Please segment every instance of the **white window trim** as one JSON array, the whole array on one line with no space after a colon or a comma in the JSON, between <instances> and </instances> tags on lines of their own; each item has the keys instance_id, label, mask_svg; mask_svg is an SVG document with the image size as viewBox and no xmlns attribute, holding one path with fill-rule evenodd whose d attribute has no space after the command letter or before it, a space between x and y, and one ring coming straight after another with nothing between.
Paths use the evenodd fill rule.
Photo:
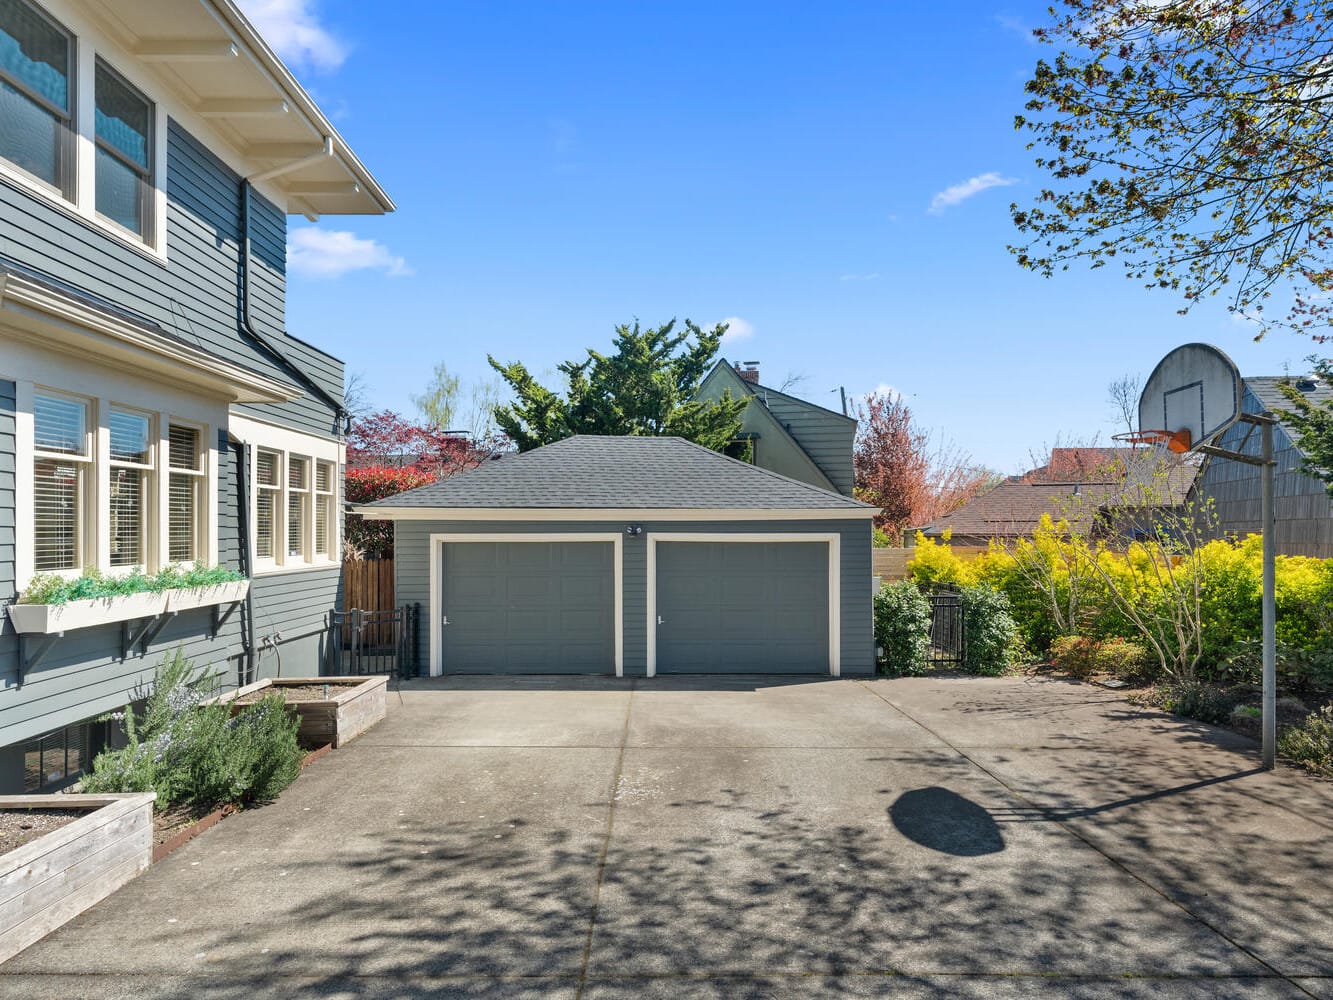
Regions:
<instances>
[{"instance_id":1,"label":"white window trim","mask_svg":"<svg viewBox=\"0 0 1333 1000\"><path fill-rule=\"evenodd\" d=\"M81 575L88 564L95 559L95 544L99 522L99 476L98 451L99 400L95 397L30 382L16 383L16 471L27 473L16 476L16 523L25 511L32 530L26 533L16 531L16 577L21 580L20 592L35 573L35 536L36 532L35 463L38 459L35 437L35 396L45 395L79 402L85 406L85 457L75 459L85 465L83 493L79 515L81 521L76 545L77 566L61 570L46 570L45 574L74 579ZM28 568L26 578L22 571L25 554Z\"/></svg>"},{"instance_id":2,"label":"white window trim","mask_svg":"<svg viewBox=\"0 0 1333 1000\"><path fill-rule=\"evenodd\" d=\"M107 409L106 424L107 453L106 472L107 489L104 496L98 495L97 502L101 514L104 504L108 543L108 564L110 559L110 536L112 519L110 508L110 475L113 468L126 468L147 473L145 488L142 495L141 532L142 561L108 568L111 574L128 574L136 571L149 572L150 568L162 565L161 557L165 554L157 538L158 530L165 519L165 508L161 507L162 458L160 421L158 413L113 400ZM110 416L113 411L146 418L148 422L147 446L149 450L149 461L145 465L113 459L110 454Z\"/></svg>"},{"instance_id":3,"label":"white window trim","mask_svg":"<svg viewBox=\"0 0 1333 1000\"><path fill-rule=\"evenodd\" d=\"M217 518L213 516L216 505L217 455L209 436L211 428L196 420L179 417L167 411L161 411L159 415L159 452L162 456L158 486L158 509L162 512L157 537L162 565L187 567L211 553L217 553ZM172 475L185 473L202 480L202 486L195 521L197 559L183 562L170 559L170 480ZM194 429L198 432L202 459L200 471L192 473L170 466L170 425Z\"/></svg>"},{"instance_id":4,"label":"white window trim","mask_svg":"<svg viewBox=\"0 0 1333 1000\"><path fill-rule=\"evenodd\" d=\"M233 414L230 418L229 429L233 436L244 443L249 472L246 477L249 493L247 500L250 527L248 544L253 576L324 570L341 564L342 551L341 508L342 489L340 473L343 462L345 446L337 440L304 433L296 430ZM314 554L314 520L309 499L313 494L308 489L302 547L306 557L297 561L287 556L286 513L289 494L287 475L289 455L307 459L307 480L313 486L314 463L321 461L334 465L333 492L334 524L330 525L330 551L326 557ZM258 558L256 551L255 528L257 521L256 453L260 450L279 453L282 457L279 471L275 523L274 558Z\"/></svg>"},{"instance_id":5,"label":"white window trim","mask_svg":"<svg viewBox=\"0 0 1333 1000\"><path fill-rule=\"evenodd\" d=\"M171 403L172 408L155 410L118 402L125 398L150 399L156 393L154 384L112 375L121 385L109 387L106 372L68 366L47 358L51 370L42 372L40 381L11 372L0 372L0 377L14 381L16 402L15 425L15 584L21 593L35 576L35 502L33 472L35 457L34 396L43 393L90 400L88 432L91 440L83 553L78 568L55 573L68 578L78 577L90 566L107 575L124 575L133 571L133 567L110 567L109 485L110 479L109 413L112 406L153 415L157 424L151 502L156 509L150 509L149 564L143 569L151 574L167 566L165 495L167 453L163 438L168 423L186 424L200 429L202 445L206 450L207 473L203 490L207 521L199 558L212 566L219 553L216 496L218 485L218 460L216 448L216 425L196 414L178 412L185 407L181 399Z\"/></svg>"},{"instance_id":6,"label":"white window trim","mask_svg":"<svg viewBox=\"0 0 1333 1000\"><path fill-rule=\"evenodd\" d=\"M327 519L325 529L325 540L326 550L322 558L331 559L338 550L336 543L338 532L337 526L340 520L338 503L340 475L338 463L324 459L314 459L312 463L311 476L312 514L312 541L311 558L317 560L321 558L318 548L317 522L320 509L324 508ZM329 467L329 490L318 490L318 471L321 464Z\"/></svg>"},{"instance_id":7,"label":"white window trim","mask_svg":"<svg viewBox=\"0 0 1333 1000\"><path fill-rule=\"evenodd\" d=\"M430 565L430 652L429 667L430 677L443 675L442 642L441 576L444 545L452 543L485 542L610 542L613 546L614 608L613 606L615 677L624 677L624 638L623 537L620 532L588 532L584 533L517 533L513 534L463 533L431 533L429 537Z\"/></svg>"},{"instance_id":8,"label":"white window trim","mask_svg":"<svg viewBox=\"0 0 1333 1000\"><path fill-rule=\"evenodd\" d=\"M693 532L647 532L646 537L647 653L646 676L656 676L657 644L657 598L656 547L659 541L672 542L825 542L828 546L829 656L829 674L833 677L840 677L841 580L840 533L769 533L757 532L715 533Z\"/></svg>"}]
</instances>

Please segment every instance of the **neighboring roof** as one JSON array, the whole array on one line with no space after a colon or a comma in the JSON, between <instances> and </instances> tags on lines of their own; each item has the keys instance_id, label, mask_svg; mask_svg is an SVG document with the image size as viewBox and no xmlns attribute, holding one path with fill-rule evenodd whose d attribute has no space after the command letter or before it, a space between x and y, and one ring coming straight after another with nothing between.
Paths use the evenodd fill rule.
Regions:
<instances>
[{"instance_id":1,"label":"neighboring roof","mask_svg":"<svg viewBox=\"0 0 1333 1000\"><path fill-rule=\"evenodd\" d=\"M158 69L167 83L182 94L196 113L207 119L249 159L262 165L257 179L268 176L287 195L291 209L306 215L379 214L395 210L391 199L308 94L232 0L89 0L88 5L131 54Z\"/></svg>"},{"instance_id":2,"label":"neighboring roof","mask_svg":"<svg viewBox=\"0 0 1333 1000\"><path fill-rule=\"evenodd\" d=\"M138 372L168 377L177 384L195 386L224 396L235 402L285 402L302 397L302 390L188 341L168 331L150 319L108 301L0 258L0 315L9 329L37 340L47 347L59 346L82 355L131 366Z\"/></svg>"},{"instance_id":3,"label":"neighboring roof","mask_svg":"<svg viewBox=\"0 0 1333 1000\"><path fill-rule=\"evenodd\" d=\"M1039 525L1043 515L1069 519L1074 530L1086 532L1099 512L1126 506L1125 499L1133 499L1133 486L1120 482L1034 482L1008 480L973 499L952 513L919 530L929 536L938 536L948 530L956 537L985 538L1027 536ZM1166 496L1154 499L1148 506L1174 506L1184 502L1198 472L1197 465L1181 462L1169 467L1166 480Z\"/></svg>"},{"instance_id":4,"label":"neighboring roof","mask_svg":"<svg viewBox=\"0 0 1333 1000\"><path fill-rule=\"evenodd\" d=\"M1016 478L1026 482L1048 482L1061 483L1084 482L1104 482L1116 478L1110 474L1123 467L1123 463L1132 459L1133 450L1125 447L1074 446L1070 447L1053 447L1046 464Z\"/></svg>"},{"instance_id":5,"label":"neighboring roof","mask_svg":"<svg viewBox=\"0 0 1333 1000\"><path fill-rule=\"evenodd\" d=\"M1293 385L1306 384L1312 386L1301 393L1312 403L1325 403L1333 400L1333 385L1305 376L1278 376L1262 377L1246 377L1242 380L1259 401L1270 411L1291 409L1291 404L1280 388L1281 382L1290 381Z\"/></svg>"},{"instance_id":6,"label":"neighboring roof","mask_svg":"<svg viewBox=\"0 0 1333 1000\"><path fill-rule=\"evenodd\" d=\"M524 453L506 455L469 471L361 508L365 512L472 508L625 510L629 509L742 510L806 510L865 517L877 510L872 506L730 458L678 437L610 437L579 435Z\"/></svg>"}]
</instances>

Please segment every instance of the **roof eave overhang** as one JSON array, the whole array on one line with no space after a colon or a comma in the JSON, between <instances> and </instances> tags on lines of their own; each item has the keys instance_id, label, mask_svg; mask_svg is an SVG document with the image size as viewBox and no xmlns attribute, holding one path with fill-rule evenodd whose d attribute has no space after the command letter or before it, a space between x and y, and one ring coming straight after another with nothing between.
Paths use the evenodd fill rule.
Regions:
<instances>
[{"instance_id":1,"label":"roof eave overhang","mask_svg":"<svg viewBox=\"0 0 1333 1000\"><path fill-rule=\"evenodd\" d=\"M279 403L301 398L301 390L125 319L98 309L77 299L13 274L0 274L0 322L8 332L37 342L46 348L55 348L148 377L157 376L178 385L190 386L213 396L240 403Z\"/></svg>"},{"instance_id":2,"label":"roof eave overhang","mask_svg":"<svg viewBox=\"0 0 1333 1000\"><path fill-rule=\"evenodd\" d=\"M545 508L522 507L502 508L476 507L419 507L366 505L352 508L353 512L374 520L412 521L416 520L481 521L535 521L539 522L629 520L692 521L831 520L856 520L873 518L880 510L874 507L800 508Z\"/></svg>"}]
</instances>

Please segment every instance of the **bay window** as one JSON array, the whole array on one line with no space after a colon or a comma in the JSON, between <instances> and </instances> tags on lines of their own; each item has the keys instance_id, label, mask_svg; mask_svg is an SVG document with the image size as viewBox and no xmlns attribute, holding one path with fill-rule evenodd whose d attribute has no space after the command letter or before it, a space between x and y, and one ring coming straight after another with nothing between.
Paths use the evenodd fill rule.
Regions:
<instances>
[{"instance_id":1,"label":"bay window","mask_svg":"<svg viewBox=\"0 0 1333 1000\"><path fill-rule=\"evenodd\" d=\"M112 574L140 570L151 574L172 563L208 562L216 557L216 533L213 522L216 467L205 424L179 419L168 412L134 408L112 398L85 396L29 383L17 392L24 430L17 442L17 509L16 572L21 590L33 574L77 575L93 569Z\"/></svg>"},{"instance_id":2,"label":"bay window","mask_svg":"<svg viewBox=\"0 0 1333 1000\"><path fill-rule=\"evenodd\" d=\"M253 551L258 572L324 567L339 558L337 522L337 461L322 455L339 456L338 443L247 422L245 418L233 417L233 430L247 434L253 429L259 431L255 436L275 444L294 445L303 451L253 444Z\"/></svg>"},{"instance_id":3,"label":"bay window","mask_svg":"<svg viewBox=\"0 0 1333 1000\"><path fill-rule=\"evenodd\" d=\"M69 33L26 0L5 0L0 5L0 124L0 156L68 200L73 196L73 86L74 40Z\"/></svg>"}]
</instances>

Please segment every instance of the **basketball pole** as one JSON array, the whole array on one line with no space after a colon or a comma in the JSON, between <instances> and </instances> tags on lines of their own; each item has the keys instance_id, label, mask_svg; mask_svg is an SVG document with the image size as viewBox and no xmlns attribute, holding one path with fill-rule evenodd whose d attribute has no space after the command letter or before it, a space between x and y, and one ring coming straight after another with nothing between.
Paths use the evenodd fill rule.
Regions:
<instances>
[{"instance_id":1,"label":"basketball pole","mask_svg":"<svg viewBox=\"0 0 1333 1000\"><path fill-rule=\"evenodd\" d=\"M1275 469L1273 435L1273 419L1261 422L1262 488L1261 512L1263 537L1262 562L1262 749L1263 767L1269 771L1276 767L1276 691L1275 586L1275 523L1274 500Z\"/></svg>"}]
</instances>

